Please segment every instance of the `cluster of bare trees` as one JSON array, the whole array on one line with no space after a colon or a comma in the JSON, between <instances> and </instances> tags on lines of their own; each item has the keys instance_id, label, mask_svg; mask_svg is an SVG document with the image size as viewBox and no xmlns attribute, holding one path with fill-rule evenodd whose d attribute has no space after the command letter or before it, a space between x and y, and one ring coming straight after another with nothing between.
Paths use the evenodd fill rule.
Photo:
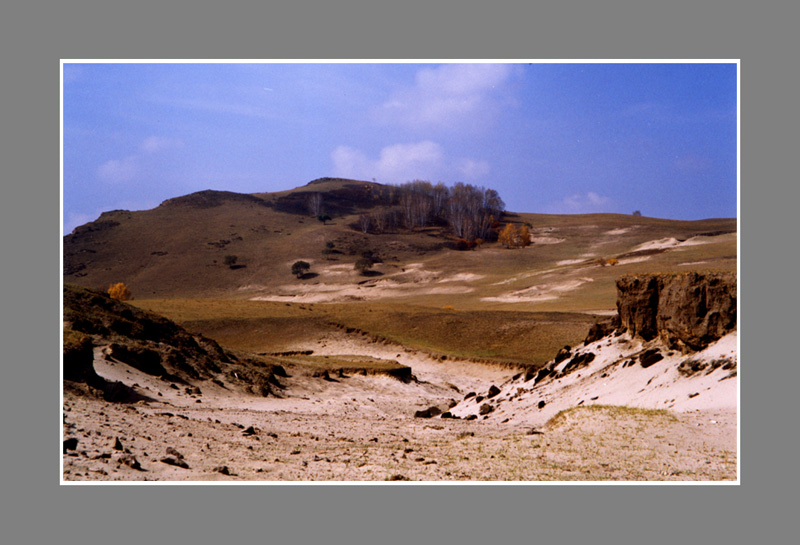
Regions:
<instances>
[{"instance_id":1,"label":"cluster of bare trees","mask_svg":"<svg viewBox=\"0 0 800 545\"><path fill-rule=\"evenodd\" d=\"M364 232L384 233L402 226L409 229L419 229L431 225L448 225L457 237L467 240L488 239L492 238L492 230L506 207L496 190L459 183L449 187L440 182L434 185L427 181L416 180L399 186L390 198L397 206L379 210L370 214L362 214L359 219L359 228Z\"/></svg>"}]
</instances>

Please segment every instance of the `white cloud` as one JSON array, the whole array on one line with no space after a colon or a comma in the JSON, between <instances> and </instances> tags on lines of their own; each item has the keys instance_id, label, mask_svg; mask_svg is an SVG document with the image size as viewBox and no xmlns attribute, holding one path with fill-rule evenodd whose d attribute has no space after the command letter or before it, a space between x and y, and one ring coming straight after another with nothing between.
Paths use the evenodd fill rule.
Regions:
<instances>
[{"instance_id":1,"label":"white cloud","mask_svg":"<svg viewBox=\"0 0 800 545\"><path fill-rule=\"evenodd\" d=\"M136 176L139 170L138 163L138 156L134 155L120 159L114 159L104 162L97 170L97 176L101 181L109 183L124 183L133 180Z\"/></svg>"},{"instance_id":2,"label":"white cloud","mask_svg":"<svg viewBox=\"0 0 800 545\"><path fill-rule=\"evenodd\" d=\"M146 164L148 156L155 155L164 151L182 147L184 143L180 140L156 136L150 136L143 140L138 147L140 153L127 156L120 159L110 159L98 167L97 172L98 179L106 183L119 184L129 182L135 179Z\"/></svg>"},{"instance_id":3,"label":"white cloud","mask_svg":"<svg viewBox=\"0 0 800 545\"><path fill-rule=\"evenodd\" d=\"M430 141L396 144L382 148L377 159L371 159L362 151L345 146L337 147L331 155L336 176L360 179L375 179L382 183L402 183L417 179L425 179L433 181L448 179L464 177L474 179L488 174L490 168L487 162L466 158L449 160L440 144Z\"/></svg>"},{"instance_id":4,"label":"white cloud","mask_svg":"<svg viewBox=\"0 0 800 545\"><path fill-rule=\"evenodd\" d=\"M602 196L594 192L588 192L584 194L575 194L565 197L563 200L548 207L547 213L568 214L593 213L610 212L613 202L609 197Z\"/></svg>"},{"instance_id":5,"label":"white cloud","mask_svg":"<svg viewBox=\"0 0 800 545\"><path fill-rule=\"evenodd\" d=\"M178 139L173 139L156 136L150 136L143 141L139 148L143 153L155 153L173 148L178 148L183 146L183 142Z\"/></svg>"},{"instance_id":6,"label":"white cloud","mask_svg":"<svg viewBox=\"0 0 800 545\"><path fill-rule=\"evenodd\" d=\"M478 161L471 159L464 159L459 162L457 169L465 178L471 180L480 178L489 174L490 167L487 161Z\"/></svg>"},{"instance_id":7,"label":"white cloud","mask_svg":"<svg viewBox=\"0 0 800 545\"><path fill-rule=\"evenodd\" d=\"M448 64L435 68L424 68L417 73L414 86L398 90L375 114L382 121L418 128L431 127L459 130L463 130L467 126L480 126L489 120L497 109L497 100L494 95L501 90L512 72L512 65L500 64Z\"/></svg>"},{"instance_id":8,"label":"white cloud","mask_svg":"<svg viewBox=\"0 0 800 545\"><path fill-rule=\"evenodd\" d=\"M440 146L434 142L428 141L423 142L391 145L382 149L378 159L371 160L361 151L344 146L339 147L332 153L335 175L363 179L370 179L374 178L385 183L400 183L424 176L428 173L440 171L442 164L443 154Z\"/></svg>"}]
</instances>

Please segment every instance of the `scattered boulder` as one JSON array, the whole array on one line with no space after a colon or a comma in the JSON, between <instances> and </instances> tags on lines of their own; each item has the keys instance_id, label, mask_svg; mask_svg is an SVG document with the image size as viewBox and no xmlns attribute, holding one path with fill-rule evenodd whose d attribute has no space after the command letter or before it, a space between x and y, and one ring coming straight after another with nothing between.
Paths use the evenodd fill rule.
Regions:
<instances>
[{"instance_id":1,"label":"scattered boulder","mask_svg":"<svg viewBox=\"0 0 800 545\"><path fill-rule=\"evenodd\" d=\"M480 406L479 413L481 415L486 415L494 411L494 407L488 403L486 403Z\"/></svg>"},{"instance_id":2,"label":"scattered boulder","mask_svg":"<svg viewBox=\"0 0 800 545\"><path fill-rule=\"evenodd\" d=\"M121 464L125 465L135 470L144 471L137 459L132 454L126 453L121 455L117 458L117 462Z\"/></svg>"},{"instance_id":3,"label":"scattered boulder","mask_svg":"<svg viewBox=\"0 0 800 545\"><path fill-rule=\"evenodd\" d=\"M78 439L73 437L63 441L63 453L66 454L68 450L76 450L78 445Z\"/></svg>"},{"instance_id":4,"label":"scattered boulder","mask_svg":"<svg viewBox=\"0 0 800 545\"><path fill-rule=\"evenodd\" d=\"M499 394L501 390L496 386L492 385L489 390L486 398L490 398L494 397Z\"/></svg>"},{"instance_id":5,"label":"scattered boulder","mask_svg":"<svg viewBox=\"0 0 800 545\"><path fill-rule=\"evenodd\" d=\"M119 438L117 438L119 437L115 438L115 442L113 446L114 450L120 451L124 450L124 448Z\"/></svg>"},{"instance_id":6,"label":"scattered boulder","mask_svg":"<svg viewBox=\"0 0 800 545\"><path fill-rule=\"evenodd\" d=\"M212 471L215 472L225 475L231 475L231 473L227 465L224 465L220 466L214 467Z\"/></svg>"},{"instance_id":7,"label":"scattered boulder","mask_svg":"<svg viewBox=\"0 0 800 545\"><path fill-rule=\"evenodd\" d=\"M534 385L538 383L552 373L552 369L548 367L544 367L540 369L539 370L535 376Z\"/></svg>"},{"instance_id":8,"label":"scattered boulder","mask_svg":"<svg viewBox=\"0 0 800 545\"><path fill-rule=\"evenodd\" d=\"M543 400L540 400L537 404L537 408L540 409L544 408L546 404L547 403Z\"/></svg>"},{"instance_id":9,"label":"scattered boulder","mask_svg":"<svg viewBox=\"0 0 800 545\"><path fill-rule=\"evenodd\" d=\"M250 426L242 432L242 435L247 436L249 436L257 434L257 430L252 426Z\"/></svg>"},{"instance_id":10,"label":"scattered boulder","mask_svg":"<svg viewBox=\"0 0 800 545\"><path fill-rule=\"evenodd\" d=\"M664 358L659 349L657 348L647 350L639 356L640 365L644 368L647 368L656 363Z\"/></svg>"},{"instance_id":11,"label":"scattered boulder","mask_svg":"<svg viewBox=\"0 0 800 545\"><path fill-rule=\"evenodd\" d=\"M601 322L595 323L590 329L584 341L584 345L587 345L611 334L620 326L619 316L615 316L614 318Z\"/></svg>"},{"instance_id":12,"label":"scattered boulder","mask_svg":"<svg viewBox=\"0 0 800 545\"><path fill-rule=\"evenodd\" d=\"M555 363L557 364L566 359L571 355L571 348L569 345L565 345L562 349L560 349L555 358Z\"/></svg>"},{"instance_id":13,"label":"scattered boulder","mask_svg":"<svg viewBox=\"0 0 800 545\"><path fill-rule=\"evenodd\" d=\"M591 352L587 352L585 353L579 354L572 358L565 366L562 372L564 375L575 370L586 366L595 359L595 354Z\"/></svg>"},{"instance_id":14,"label":"scattered boulder","mask_svg":"<svg viewBox=\"0 0 800 545\"><path fill-rule=\"evenodd\" d=\"M184 459L180 458L176 458L175 456L167 456L160 459L160 461L166 464L187 469L189 469L189 466Z\"/></svg>"},{"instance_id":15,"label":"scattered boulder","mask_svg":"<svg viewBox=\"0 0 800 545\"><path fill-rule=\"evenodd\" d=\"M435 406L432 406L427 409L416 411L414 416L417 418L431 418L438 415L442 414L442 410Z\"/></svg>"}]
</instances>

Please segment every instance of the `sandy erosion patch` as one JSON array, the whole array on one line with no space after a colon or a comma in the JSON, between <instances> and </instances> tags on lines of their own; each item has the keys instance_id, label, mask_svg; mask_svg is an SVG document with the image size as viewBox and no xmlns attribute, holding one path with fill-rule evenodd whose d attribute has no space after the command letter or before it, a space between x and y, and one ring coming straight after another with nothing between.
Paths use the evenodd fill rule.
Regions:
<instances>
[{"instance_id":1,"label":"sandy erosion patch","mask_svg":"<svg viewBox=\"0 0 800 545\"><path fill-rule=\"evenodd\" d=\"M699 237L693 237L683 241L680 241L673 237L654 240L636 246L632 251L667 249L708 244L714 242L713 237L697 236Z\"/></svg>"},{"instance_id":2,"label":"sandy erosion patch","mask_svg":"<svg viewBox=\"0 0 800 545\"><path fill-rule=\"evenodd\" d=\"M522 376L503 385L491 403L497 406L491 417L539 427L560 411L578 406L603 405L619 405L650 409L667 409L680 412L713 411L736 414L738 404L738 386L737 371L738 361L737 332L732 332L700 352L685 354L666 348L657 340L646 342L625 334L616 337L610 336L573 350L568 357L553 367L553 371L538 381ZM479 412L480 402L466 401L451 411L462 418ZM643 354L658 354L643 364ZM579 357L587 361L570 370Z\"/></svg>"},{"instance_id":3,"label":"sandy erosion patch","mask_svg":"<svg viewBox=\"0 0 800 545\"><path fill-rule=\"evenodd\" d=\"M494 297L483 297L481 301L510 303L521 302L537 302L557 299L564 293L575 290L584 284L590 282L594 279L587 277L571 279L562 282L537 285L498 296Z\"/></svg>"},{"instance_id":4,"label":"sandy erosion patch","mask_svg":"<svg viewBox=\"0 0 800 545\"><path fill-rule=\"evenodd\" d=\"M515 371L458 361L439 361L414 350L362 340L336 331L301 348L313 348L319 354L362 354L410 365L419 382L405 383L386 377L348 376L327 380L305 376L289 367L281 398L246 396L208 382L174 388L170 383L119 364L96 359L99 373L109 380L123 381L145 397L136 403L108 403L96 398L64 392L63 435L76 443L65 450L62 460L63 481L174 481L381 481L590 480L736 480L735 414L720 404L716 410L699 404L709 392L704 390L677 413L648 415L617 408L572 413L553 426L538 427L543 415L555 409L574 405L578 389L565 390L563 400L556 397L557 389L548 390L547 411L534 405L545 384L520 395L516 389L528 386L508 376ZM467 401L449 410L457 412L495 385L501 391L489 400L496 409L478 419L416 418L414 412L435 405L447 409L450 404L466 397ZM627 338L618 343L589 345L585 349L599 352L595 366L609 362L626 341L634 348L642 348ZM598 367L579 369L579 376L595 375L593 395L604 395ZM731 345L717 345L716 356L730 356ZM656 377L657 364L643 370ZM653 379L651 391L661 390ZM702 382L711 376L697 375Z\"/></svg>"},{"instance_id":5,"label":"sandy erosion patch","mask_svg":"<svg viewBox=\"0 0 800 545\"><path fill-rule=\"evenodd\" d=\"M482 279L483 275L468 273L458 273L444 276L441 271L425 270L423 263L414 263L406 266L398 272L376 277L364 277L357 274L349 264L332 265L322 270L322 275L330 277L352 276L353 283L303 282L278 286L273 293L263 293L250 298L252 300L286 302L318 303L374 300L425 295L450 294L461 294L474 292L474 288L463 284ZM454 285L447 286L431 286L435 284L449 283ZM248 286L250 290L258 286ZM259 291L269 291L266 287Z\"/></svg>"}]
</instances>

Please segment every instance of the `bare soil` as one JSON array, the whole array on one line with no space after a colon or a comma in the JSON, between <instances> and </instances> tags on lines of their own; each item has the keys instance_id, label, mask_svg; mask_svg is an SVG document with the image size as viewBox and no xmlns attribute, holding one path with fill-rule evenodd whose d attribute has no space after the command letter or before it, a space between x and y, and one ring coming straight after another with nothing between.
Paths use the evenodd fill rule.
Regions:
<instances>
[{"instance_id":1,"label":"bare soil","mask_svg":"<svg viewBox=\"0 0 800 545\"><path fill-rule=\"evenodd\" d=\"M64 439L75 438L78 446L63 455L63 481L467 481L641 480L720 481L737 479L736 408L724 407L673 412L601 406L576 407L561 414L547 426L493 419L415 418L415 412L435 405L444 410L470 392L483 392L512 378L508 369L462 361L439 361L421 352L334 335L320 340L315 354L362 354L394 360L411 367L417 380L408 383L386 376L347 375L327 380L302 374L289 367L282 398L236 394L209 382L197 390L176 389L167 382L102 357L102 349L96 351L95 367L99 375L131 385L144 398L134 403L109 403L68 386L64 394Z\"/></svg>"}]
</instances>

